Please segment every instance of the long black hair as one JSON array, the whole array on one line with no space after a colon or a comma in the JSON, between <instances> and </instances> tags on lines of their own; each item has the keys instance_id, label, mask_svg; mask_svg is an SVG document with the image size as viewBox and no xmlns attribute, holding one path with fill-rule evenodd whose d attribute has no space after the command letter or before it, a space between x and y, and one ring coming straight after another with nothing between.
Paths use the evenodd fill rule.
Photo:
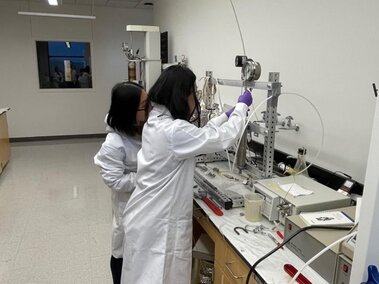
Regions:
<instances>
[{"instance_id":1,"label":"long black hair","mask_svg":"<svg viewBox=\"0 0 379 284\"><path fill-rule=\"evenodd\" d=\"M133 82L123 82L117 84L112 88L111 95L111 103L107 119L107 124L114 129L125 134L132 136L136 135L138 133L138 129L136 125L136 114L139 108L141 94L143 90L143 87Z\"/></svg>"},{"instance_id":2,"label":"long black hair","mask_svg":"<svg viewBox=\"0 0 379 284\"><path fill-rule=\"evenodd\" d=\"M191 114L188 103L188 98L190 95L194 95L195 103L195 111L200 112L200 106L196 94L196 85L195 87L196 78L195 74L187 67L183 65L173 65L164 70L154 85L150 88L148 101L162 105L164 105L170 112L174 119L181 119L190 121Z\"/></svg>"}]
</instances>

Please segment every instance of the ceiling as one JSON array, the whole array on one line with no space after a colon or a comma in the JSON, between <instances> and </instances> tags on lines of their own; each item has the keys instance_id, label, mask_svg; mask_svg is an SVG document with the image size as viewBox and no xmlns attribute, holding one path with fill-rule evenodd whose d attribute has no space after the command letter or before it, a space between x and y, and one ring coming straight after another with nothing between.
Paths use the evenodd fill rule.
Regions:
<instances>
[{"instance_id":1,"label":"ceiling","mask_svg":"<svg viewBox=\"0 0 379 284\"><path fill-rule=\"evenodd\" d=\"M153 6L149 5L149 6L144 4L147 3L154 3L154 0L58 0L59 5L60 4L87 5L92 5L93 2L95 6L121 7L124 8L135 8L152 9ZM47 4L47 0L28 0L26 1L37 2L46 2ZM1 1L10 1L8 0L0 0Z\"/></svg>"}]
</instances>

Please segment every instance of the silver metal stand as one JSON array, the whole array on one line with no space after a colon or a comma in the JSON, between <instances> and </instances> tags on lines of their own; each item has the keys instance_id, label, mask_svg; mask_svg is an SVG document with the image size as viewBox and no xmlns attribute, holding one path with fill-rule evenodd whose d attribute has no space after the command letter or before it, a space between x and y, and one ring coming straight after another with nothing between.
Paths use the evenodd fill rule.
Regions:
<instances>
[{"instance_id":1,"label":"silver metal stand","mask_svg":"<svg viewBox=\"0 0 379 284\"><path fill-rule=\"evenodd\" d=\"M234 80L222 79L217 79L217 83L220 85L232 86L237 87L243 87L268 91L267 97L273 97L267 101L266 107L265 124L267 132L265 130L263 165L264 169L262 174L264 178L271 178L273 174L274 149L275 139L275 135L277 119L277 112L278 98L281 92L281 84L279 81L279 72L269 72L269 82L251 81ZM244 149L238 149L239 153Z\"/></svg>"},{"instance_id":2,"label":"silver metal stand","mask_svg":"<svg viewBox=\"0 0 379 284\"><path fill-rule=\"evenodd\" d=\"M267 106L265 118L265 122L268 132L264 140L264 149L263 162L264 174L263 172L265 178L271 178L273 173L274 150L275 140L275 135L277 119L277 112L278 98L281 90L280 86L278 88L268 91L267 98L272 97L267 102ZM271 72L269 75L269 82L279 82L279 73L275 72Z\"/></svg>"}]
</instances>

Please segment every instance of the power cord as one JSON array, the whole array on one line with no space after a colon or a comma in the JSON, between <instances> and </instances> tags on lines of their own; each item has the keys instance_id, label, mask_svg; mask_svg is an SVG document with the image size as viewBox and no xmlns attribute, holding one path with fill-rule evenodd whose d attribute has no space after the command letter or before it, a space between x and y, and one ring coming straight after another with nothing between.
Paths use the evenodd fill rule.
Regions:
<instances>
[{"instance_id":1,"label":"power cord","mask_svg":"<svg viewBox=\"0 0 379 284\"><path fill-rule=\"evenodd\" d=\"M251 267L247 276L246 280L246 284L249 284L249 280L251 276L252 272L256 270L257 265L277 251L290 241L296 236L302 232L313 229L323 229L344 230L350 230L354 227L350 226L326 226L315 225L306 227L300 229L279 245L263 256L254 263Z\"/></svg>"}]
</instances>

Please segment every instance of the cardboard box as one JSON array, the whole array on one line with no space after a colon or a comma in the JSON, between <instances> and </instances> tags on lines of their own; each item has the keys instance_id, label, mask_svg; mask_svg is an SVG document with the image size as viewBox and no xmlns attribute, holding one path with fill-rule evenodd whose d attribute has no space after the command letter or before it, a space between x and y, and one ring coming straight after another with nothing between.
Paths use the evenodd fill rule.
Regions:
<instances>
[{"instance_id":1,"label":"cardboard box","mask_svg":"<svg viewBox=\"0 0 379 284\"><path fill-rule=\"evenodd\" d=\"M7 117L6 112L10 109L0 109L0 173L1 173L7 164L10 158L11 151L10 147L8 129L7 121Z\"/></svg>"}]
</instances>

